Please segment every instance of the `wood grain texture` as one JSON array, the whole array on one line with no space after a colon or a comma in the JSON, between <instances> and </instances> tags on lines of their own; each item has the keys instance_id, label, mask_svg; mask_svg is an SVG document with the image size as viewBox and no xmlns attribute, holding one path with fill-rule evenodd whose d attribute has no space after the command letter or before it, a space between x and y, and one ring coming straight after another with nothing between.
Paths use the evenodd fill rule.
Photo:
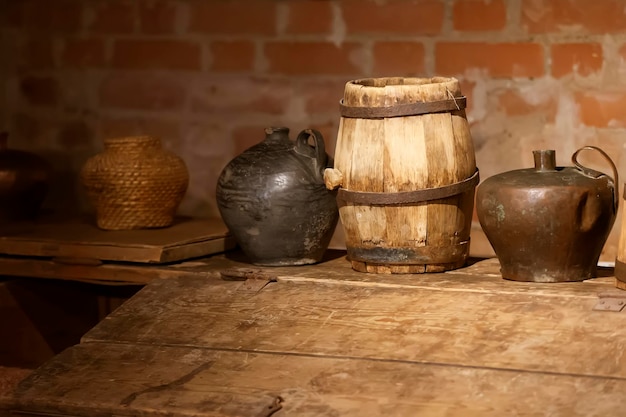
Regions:
<instances>
[{"instance_id":1,"label":"wood grain texture","mask_svg":"<svg viewBox=\"0 0 626 417\"><path fill-rule=\"evenodd\" d=\"M569 286L565 293L560 285L546 285L541 283L506 281L501 278L500 265L497 258L481 259L472 259L466 267L442 273L424 275L406 274L366 274L354 271L351 267L344 250L328 250L322 262L308 267L297 266L283 267L259 267L250 264L241 252L235 251L211 257L169 265L168 270L174 271L172 275L195 276L205 279L219 277L219 271L234 268L249 268L275 277L280 281L306 282L333 285L349 285L379 287L408 288L418 287L427 289L436 288L449 291L482 292L508 294L516 294L521 292L549 296L579 296L595 298L595 291L599 291L612 281L613 268L599 268L599 277Z\"/></svg>"},{"instance_id":2,"label":"wood grain texture","mask_svg":"<svg viewBox=\"0 0 626 417\"><path fill-rule=\"evenodd\" d=\"M84 336L83 342L107 342L198 347L307 355L412 361L526 371L543 371L579 375L626 378L626 357L622 354L626 331L626 315L592 311L600 292L613 287L610 277L601 282L544 286L507 282L496 276L450 273L429 275L430 280L353 280L351 276L326 275L318 268L302 268L317 273L316 277L268 268L265 273L276 273L278 282L268 284L261 292L251 294L238 290L240 283L212 278L184 277L155 281Z\"/></svg>"},{"instance_id":3,"label":"wood grain texture","mask_svg":"<svg viewBox=\"0 0 626 417\"><path fill-rule=\"evenodd\" d=\"M18 409L31 412L84 416L195 416L210 417L261 416L280 397L282 409L274 416L316 417L321 416L363 417L376 416L439 416L460 417L513 415L518 416L597 416L618 415L623 403L626 381L622 379L561 375L550 372L523 372L388 360L376 360L208 350L182 347L137 346L97 343L89 343L70 348L18 385Z\"/></svg>"},{"instance_id":4,"label":"wood grain texture","mask_svg":"<svg viewBox=\"0 0 626 417\"><path fill-rule=\"evenodd\" d=\"M604 277L577 283L544 284L506 281L500 277L498 259L487 259L451 272L430 274L365 274L354 271L342 251L329 251L324 263L303 267L264 268L251 266L236 252L172 265L175 275L153 281L84 336L82 343L63 352L20 383L12 401L15 415L132 416L212 417L265 416L279 398L281 408L274 416L503 416L594 416L621 415L626 384L626 359L623 354L626 329L626 314L592 311L599 294L614 289L610 270L602 271ZM257 292L246 291L244 282L222 280L219 273L232 268L249 268L276 279Z\"/></svg>"},{"instance_id":5,"label":"wood grain texture","mask_svg":"<svg viewBox=\"0 0 626 417\"><path fill-rule=\"evenodd\" d=\"M343 189L355 192L391 193L412 191L449 185L470 178L476 171L473 144L464 110L460 108L456 111L377 119L341 118L338 134L334 168L341 176ZM469 240L473 199L473 190L457 195L426 202L390 205L368 204L340 201L339 209L347 246L354 268L359 271L381 273L412 273L435 272L462 267L468 254L458 257L438 249L457 246ZM450 99L462 95L457 79L436 77L432 78L379 78L358 80L345 84L344 104L356 108L373 108ZM413 259L412 252L421 247L434 247L434 251L427 256L422 251ZM386 253L379 257L366 252L373 248L384 248ZM439 259L433 253L443 253Z\"/></svg>"},{"instance_id":6,"label":"wood grain texture","mask_svg":"<svg viewBox=\"0 0 626 417\"><path fill-rule=\"evenodd\" d=\"M16 407L15 395L14 391L20 381L27 377L32 371L32 369L19 368L15 367L9 367L0 365L0 417L10 417L10 410Z\"/></svg>"},{"instance_id":7,"label":"wood grain texture","mask_svg":"<svg viewBox=\"0 0 626 417\"><path fill-rule=\"evenodd\" d=\"M235 243L221 219L186 219L180 218L169 228L120 231L104 231L87 222L80 220L69 222L15 224L0 231L0 254L39 257L61 257L145 263L164 263L219 253L233 248Z\"/></svg>"},{"instance_id":8,"label":"wood grain texture","mask_svg":"<svg viewBox=\"0 0 626 417\"><path fill-rule=\"evenodd\" d=\"M0 257L0 275L30 278L38 278L84 282L103 285L143 285L155 279L176 276L196 275L201 276L207 275L205 270L184 268L176 269L175 265L149 264L132 264L106 263L98 265L87 265L60 263L53 260L10 257Z\"/></svg>"},{"instance_id":9,"label":"wood grain texture","mask_svg":"<svg viewBox=\"0 0 626 417\"><path fill-rule=\"evenodd\" d=\"M617 250L616 259L617 263L626 263L626 210L622 209L620 231L618 242L618 246ZM620 272L616 272L616 277L615 286L620 289L626 290L626 276L621 268L617 268ZM622 204L626 203L622 200Z\"/></svg>"}]
</instances>

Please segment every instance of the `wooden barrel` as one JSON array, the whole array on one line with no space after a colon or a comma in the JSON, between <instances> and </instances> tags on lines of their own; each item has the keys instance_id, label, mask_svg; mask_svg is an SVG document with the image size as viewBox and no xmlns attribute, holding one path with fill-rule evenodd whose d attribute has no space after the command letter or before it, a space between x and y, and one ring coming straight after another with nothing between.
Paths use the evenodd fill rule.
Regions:
<instances>
[{"instance_id":1,"label":"wooden barrel","mask_svg":"<svg viewBox=\"0 0 626 417\"><path fill-rule=\"evenodd\" d=\"M462 96L458 80L451 78L436 77L432 78L374 78L351 81L346 84L341 107L341 116L336 148L334 169L325 171L326 184L329 189L340 187L337 195L341 221L344 230L348 256L356 271L379 273L414 273L437 272L458 268L465 264L469 251L470 230L474 203L474 193L478 180L473 144L464 109L467 100Z\"/></svg>"}]
</instances>

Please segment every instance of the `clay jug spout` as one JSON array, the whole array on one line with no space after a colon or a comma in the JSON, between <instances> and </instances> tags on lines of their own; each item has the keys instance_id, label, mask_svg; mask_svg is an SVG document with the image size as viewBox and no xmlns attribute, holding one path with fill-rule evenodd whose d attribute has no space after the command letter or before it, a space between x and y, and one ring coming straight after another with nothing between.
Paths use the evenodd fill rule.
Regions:
<instances>
[{"instance_id":1,"label":"clay jug spout","mask_svg":"<svg viewBox=\"0 0 626 417\"><path fill-rule=\"evenodd\" d=\"M542 172L552 172L556 170L556 161L555 150L534 150L533 153L535 168L535 170Z\"/></svg>"}]
</instances>

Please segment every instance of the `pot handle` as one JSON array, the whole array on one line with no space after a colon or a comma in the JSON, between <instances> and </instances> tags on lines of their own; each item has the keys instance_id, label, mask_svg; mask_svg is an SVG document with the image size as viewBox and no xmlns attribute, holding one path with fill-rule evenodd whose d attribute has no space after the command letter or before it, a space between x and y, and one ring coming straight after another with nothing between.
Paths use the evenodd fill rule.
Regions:
<instances>
[{"instance_id":1,"label":"pot handle","mask_svg":"<svg viewBox=\"0 0 626 417\"><path fill-rule=\"evenodd\" d=\"M300 132L296 139L295 151L299 154L314 159L315 174L322 178L324 169L326 166L327 158L323 136L319 131L312 129L305 129ZM312 136L315 145L313 146L309 145L309 140ZM312 149L315 153L313 156L311 152Z\"/></svg>"},{"instance_id":2,"label":"pot handle","mask_svg":"<svg viewBox=\"0 0 626 417\"><path fill-rule=\"evenodd\" d=\"M618 209L619 205L618 171L616 166L608 154L601 149L595 146L585 146L578 149L572 156L572 161L574 165L586 175L596 178L606 174L603 173L584 166L578 162L577 158L579 153L584 150L594 150L601 154L611 167L613 172L613 177L612 179L614 183L613 189L614 199L614 212L616 213Z\"/></svg>"}]
</instances>

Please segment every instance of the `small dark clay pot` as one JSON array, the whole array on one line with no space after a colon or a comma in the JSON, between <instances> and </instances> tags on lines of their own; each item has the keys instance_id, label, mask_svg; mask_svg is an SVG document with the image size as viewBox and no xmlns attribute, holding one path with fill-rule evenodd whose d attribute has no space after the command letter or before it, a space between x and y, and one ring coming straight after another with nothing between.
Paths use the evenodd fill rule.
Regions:
<instances>
[{"instance_id":1,"label":"small dark clay pot","mask_svg":"<svg viewBox=\"0 0 626 417\"><path fill-rule=\"evenodd\" d=\"M253 264L272 266L303 265L319 262L328 246L338 220L338 212L335 193L326 189L323 178L323 170L330 166L321 134L314 130L303 130L294 142L288 138L289 129L284 127L265 129L266 139L245 151L230 162L223 170L218 180L216 196L221 216L243 251ZM314 145L308 144L311 139Z\"/></svg>"},{"instance_id":2,"label":"small dark clay pot","mask_svg":"<svg viewBox=\"0 0 626 417\"><path fill-rule=\"evenodd\" d=\"M588 146L575 151L571 159L576 167L556 167L554 150L534 151L535 168L515 170L490 177L477 187L476 208L480 223L500 262L502 278L520 281L547 282L579 281L594 277L601 252L615 220L618 204L617 171L611 159L599 148ZM613 178L602 173L582 166L576 159L581 150L593 150L599 152L610 164L613 170Z\"/></svg>"},{"instance_id":3,"label":"small dark clay pot","mask_svg":"<svg viewBox=\"0 0 626 417\"><path fill-rule=\"evenodd\" d=\"M30 152L8 148L8 134L0 131L0 201L0 222L4 223L13 221L32 220L36 217L47 194L52 170L50 164L44 159L38 155Z\"/></svg>"}]
</instances>

